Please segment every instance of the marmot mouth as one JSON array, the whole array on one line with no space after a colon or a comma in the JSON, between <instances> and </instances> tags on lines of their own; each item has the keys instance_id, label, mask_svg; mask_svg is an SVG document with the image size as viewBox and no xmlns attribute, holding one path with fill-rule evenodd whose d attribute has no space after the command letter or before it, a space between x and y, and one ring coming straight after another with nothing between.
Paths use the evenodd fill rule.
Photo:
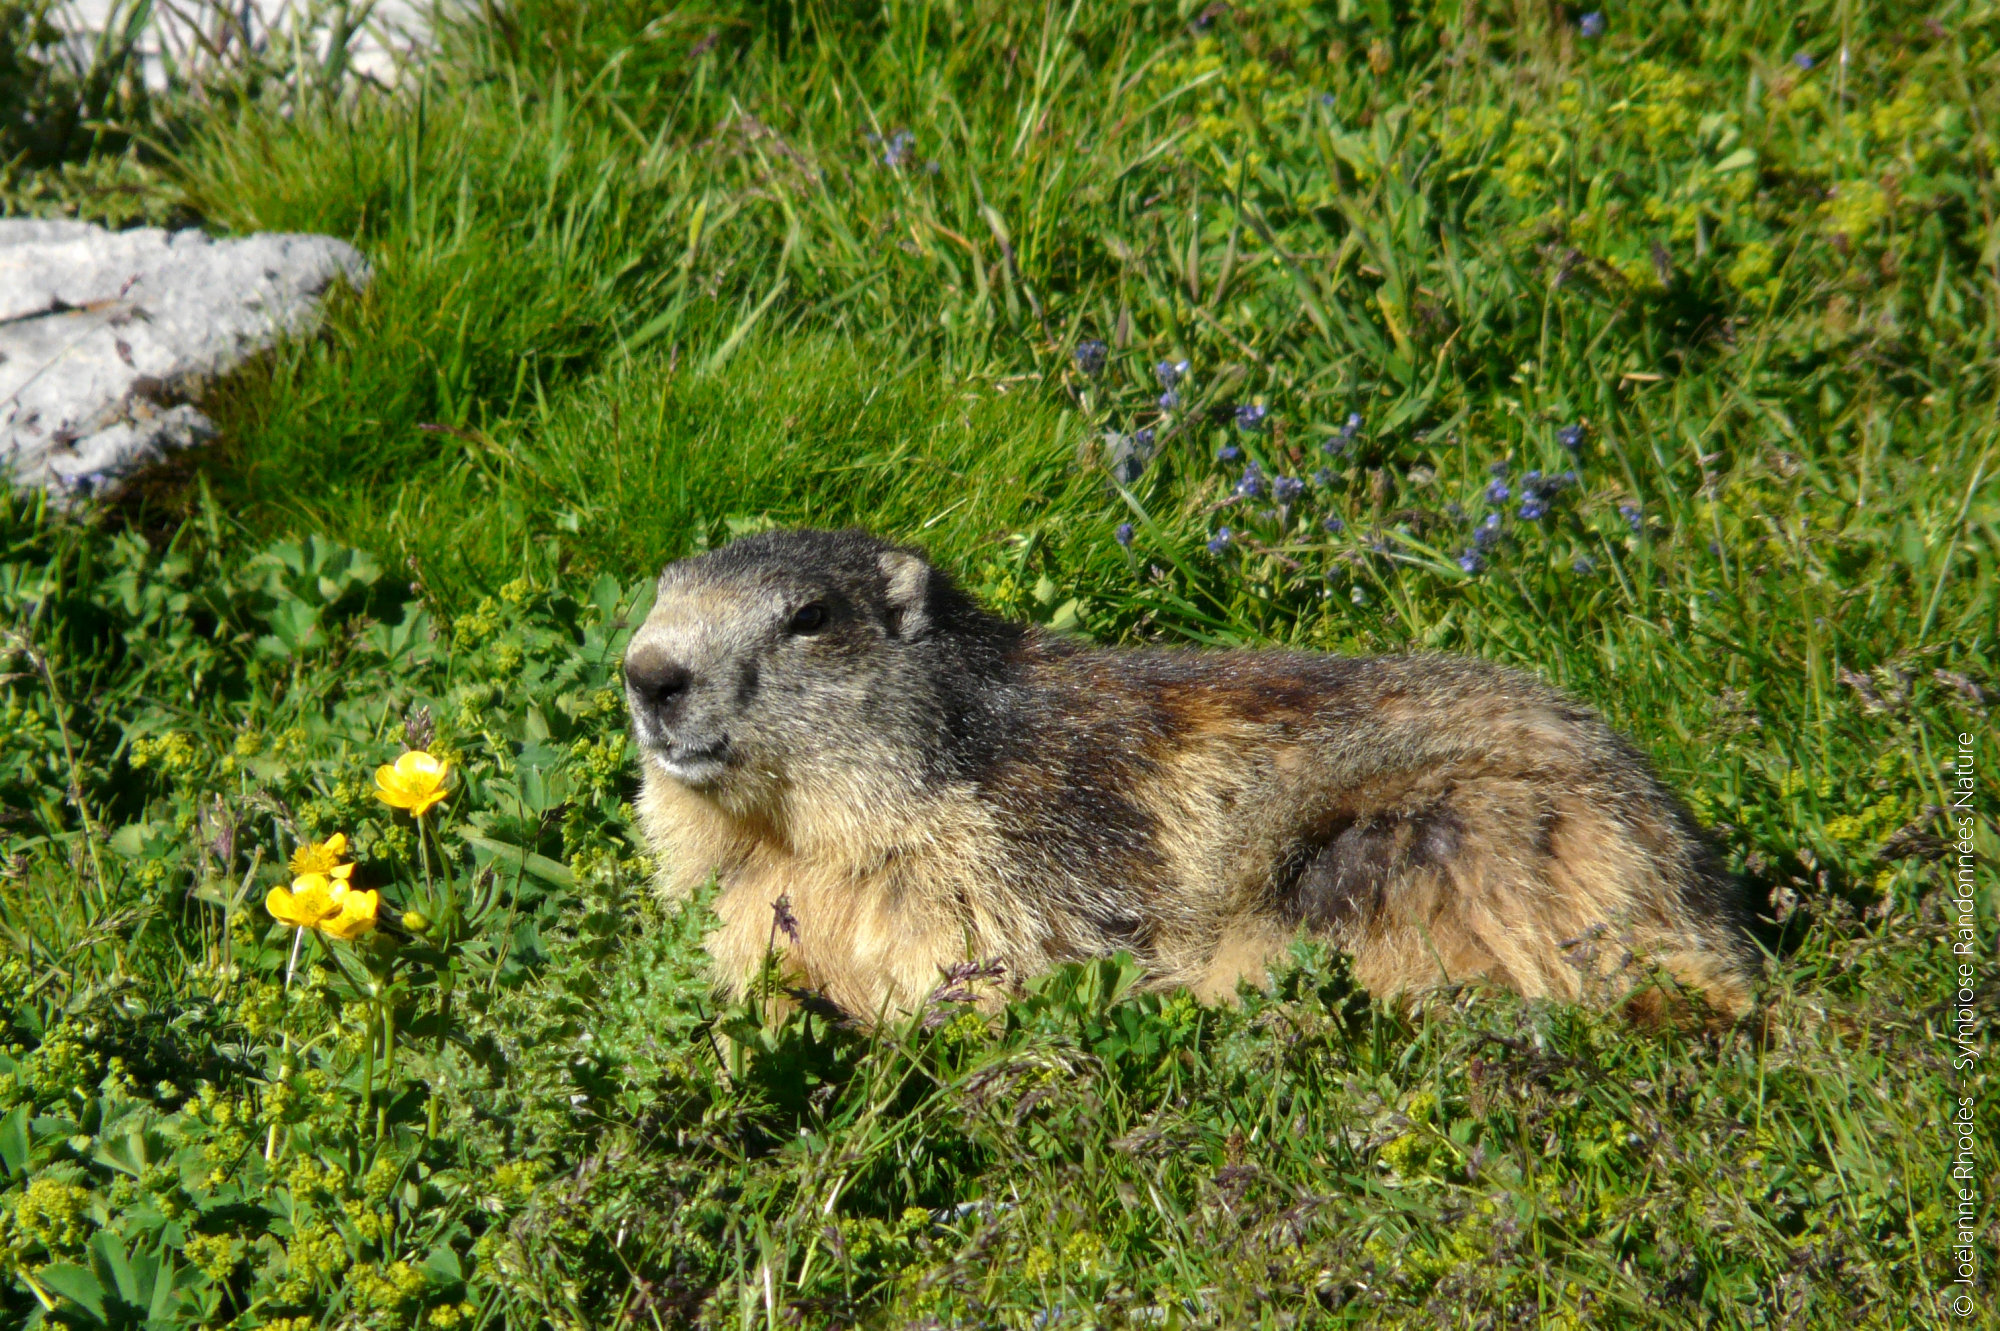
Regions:
<instances>
[{"instance_id":1,"label":"marmot mouth","mask_svg":"<svg viewBox=\"0 0 2000 1331\"><path fill-rule=\"evenodd\" d=\"M712 785L724 775L728 767L729 747L726 738L702 744L680 744L654 751L651 755L664 773L682 784L697 787Z\"/></svg>"}]
</instances>

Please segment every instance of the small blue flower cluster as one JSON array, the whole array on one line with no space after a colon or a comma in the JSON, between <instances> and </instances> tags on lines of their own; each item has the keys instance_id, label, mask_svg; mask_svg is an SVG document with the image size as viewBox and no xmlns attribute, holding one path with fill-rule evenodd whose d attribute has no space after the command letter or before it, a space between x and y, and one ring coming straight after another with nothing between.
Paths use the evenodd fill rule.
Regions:
<instances>
[{"instance_id":1,"label":"small blue flower cluster","mask_svg":"<svg viewBox=\"0 0 2000 1331\"><path fill-rule=\"evenodd\" d=\"M892 169L901 168L915 142L915 134L907 129L897 129L885 139L871 132L866 137L869 144L883 148L879 161L882 166Z\"/></svg>"},{"instance_id":2,"label":"small blue flower cluster","mask_svg":"<svg viewBox=\"0 0 2000 1331\"><path fill-rule=\"evenodd\" d=\"M1509 482L1509 464L1503 460L1491 463L1488 469L1491 478L1483 491L1484 499L1492 507L1471 531L1472 544L1460 553L1456 561L1467 574L1476 574L1486 567L1486 552L1505 536L1505 518L1502 506L1519 494L1515 515L1521 522L1536 523L1548 516L1555 496L1579 483L1574 469L1548 475L1533 469L1520 476L1517 486ZM1573 451L1581 444L1582 427L1571 426L1558 433L1560 441ZM1448 511L1455 520L1463 520L1463 510L1453 504Z\"/></svg>"},{"instance_id":3,"label":"small blue flower cluster","mask_svg":"<svg viewBox=\"0 0 2000 1331\"><path fill-rule=\"evenodd\" d=\"M1559 493L1577 483L1577 473L1572 470L1546 476L1537 470L1530 470L1521 479L1522 500L1516 512L1523 521L1536 521L1547 515L1550 501Z\"/></svg>"},{"instance_id":4,"label":"small blue flower cluster","mask_svg":"<svg viewBox=\"0 0 2000 1331\"><path fill-rule=\"evenodd\" d=\"M1363 416L1358 412L1350 412L1340 431L1322 445L1324 451L1337 456L1345 452L1363 427Z\"/></svg>"},{"instance_id":5,"label":"small blue flower cluster","mask_svg":"<svg viewBox=\"0 0 2000 1331\"><path fill-rule=\"evenodd\" d=\"M1096 377L1103 371L1107 359L1108 349L1106 343L1100 340L1092 339L1079 343L1075 349L1074 356L1080 370L1087 376Z\"/></svg>"}]
</instances>

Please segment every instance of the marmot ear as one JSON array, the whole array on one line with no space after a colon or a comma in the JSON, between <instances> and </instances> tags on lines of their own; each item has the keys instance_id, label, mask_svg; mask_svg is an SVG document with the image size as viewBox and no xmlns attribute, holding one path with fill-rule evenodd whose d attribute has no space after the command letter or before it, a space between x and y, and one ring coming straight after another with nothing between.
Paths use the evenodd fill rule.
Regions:
<instances>
[{"instance_id":1,"label":"marmot ear","mask_svg":"<svg viewBox=\"0 0 2000 1331\"><path fill-rule=\"evenodd\" d=\"M890 610L892 632L904 639L915 639L923 636L932 625L930 604L932 569L922 558L900 551L888 551L879 556L878 565L886 581L886 599Z\"/></svg>"}]
</instances>

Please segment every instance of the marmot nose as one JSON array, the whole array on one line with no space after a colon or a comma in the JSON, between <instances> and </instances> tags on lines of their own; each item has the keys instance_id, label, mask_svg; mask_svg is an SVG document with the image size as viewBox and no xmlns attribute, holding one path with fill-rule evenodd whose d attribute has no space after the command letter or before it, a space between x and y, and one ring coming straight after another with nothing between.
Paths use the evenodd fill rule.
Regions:
<instances>
[{"instance_id":1,"label":"marmot nose","mask_svg":"<svg viewBox=\"0 0 2000 1331\"><path fill-rule=\"evenodd\" d=\"M686 668L660 652L642 650L629 655L624 665L627 684L636 699L653 708L665 708L687 689L691 681L691 674Z\"/></svg>"}]
</instances>

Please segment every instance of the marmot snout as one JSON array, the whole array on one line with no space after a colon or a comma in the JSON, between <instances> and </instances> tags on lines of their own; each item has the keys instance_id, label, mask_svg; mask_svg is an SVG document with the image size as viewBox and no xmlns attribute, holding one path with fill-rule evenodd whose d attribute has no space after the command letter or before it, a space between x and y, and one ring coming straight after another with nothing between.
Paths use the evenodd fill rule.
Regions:
<instances>
[{"instance_id":1,"label":"marmot snout","mask_svg":"<svg viewBox=\"0 0 2000 1331\"><path fill-rule=\"evenodd\" d=\"M1220 996L1263 973L1301 927L1327 935L1352 954L1357 978L1384 996L1484 979L1535 997L1623 996L1660 974L1729 1015L1748 1006L1756 967L1740 897L1687 815L1634 750L1587 710L1525 675L1475 661L1432 656L1349 659L1302 653L1089 648L989 616L918 553L859 532L776 531L667 566L653 611L627 651L627 695L644 769L640 811L670 897L718 875L720 927L707 939L721 982L740 993L761 969L778 897L788 897L798 936L784 941L789 977L865 1020L919 1006L948 966L997 959L1016 983L1059 962L1130 950L1156 982Z\"/></svg>"}]
</instances>

